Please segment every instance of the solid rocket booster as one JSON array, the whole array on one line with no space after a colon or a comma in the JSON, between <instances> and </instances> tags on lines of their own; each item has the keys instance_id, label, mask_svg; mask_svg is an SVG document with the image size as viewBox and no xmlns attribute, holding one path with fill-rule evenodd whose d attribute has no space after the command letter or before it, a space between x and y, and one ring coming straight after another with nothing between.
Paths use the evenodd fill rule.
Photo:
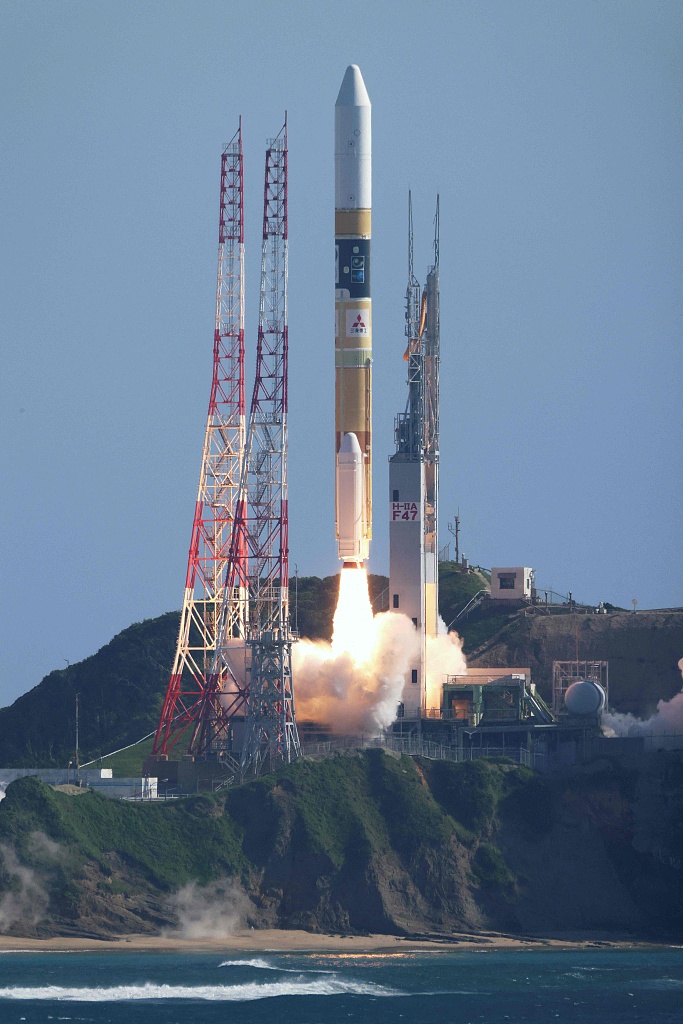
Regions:
<instances>
[{"instance_id":1,"label":"solid rocket booster","mask_svg":"<svg viewBox=\"0 0 683 1024\"><path fill-rule=\"evenodd\" d=\"M336 459L336 510L337 534L339 557L348 562L362 561L364 557L363 523L365 512L365 494L363 457L358 439L354 433L344 434Z\"/></svg>"},{"instance_id":2,"label":"solid rocket booster","mask_svg":"<svg viewBox=\"0 0 683 1024\"><path fill-rule=\"evenodd\" d=\"M360 70L355 64L347 68L335 106L335 377L336 531L339 559L361 562L368 557L372 523L371 448L372 327L370 275L371 203L371 105ZM360 502L360 517L356 513Z\"/></svg>"}]
</instances>

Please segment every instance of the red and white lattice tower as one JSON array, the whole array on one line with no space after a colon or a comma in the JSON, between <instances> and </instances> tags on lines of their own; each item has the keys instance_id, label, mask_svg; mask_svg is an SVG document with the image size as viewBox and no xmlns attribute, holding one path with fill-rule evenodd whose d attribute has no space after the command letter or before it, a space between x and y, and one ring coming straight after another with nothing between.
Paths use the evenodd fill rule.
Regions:
<instances>
[{"instance_id":1,"label":"red and white lattice tower","mask_svg":"<svg viewBox=\"0 0 683 1024\"><path fill-rule=\"evenodd\" d=\"M289 626L288 581L287 426L287 375L288 351L287 302L288 238L287 213L287 120L277 138L269 142L266 154L260 308L256 372L237 509L226 582L229 591L248 591L248 621L245 640L250 653L247 694L247 717L241 767L257 773L264 764L287 763L301 754L295 719L291 665L292 636ZM201 732L203 739L192 752L204 753L228 727L230 718L236 713L235 701L223 699L205 702L209 723ZM216 677L229 672L231 648L227 618L224 611L216 654Z\"/></svg>"},{"instance_id":2,"label":"red and white lattice tower","mask_svg":"<svg viewBox=\"0 0 683 1024\"><path fill-rule=\"evenodd\" d=\"M244 240L243 159L240 117L239 129L222 153L218 269L212 381L197 500L195 510L178 641L173 667L153 747L153 755L167 755L189 728L195 726L205 694L211 682L219 623L224 622L228 636L244 637L246 608L243 592L225 589L225 584L245 443L244 328Z\"/></svg>"}]
</instances>

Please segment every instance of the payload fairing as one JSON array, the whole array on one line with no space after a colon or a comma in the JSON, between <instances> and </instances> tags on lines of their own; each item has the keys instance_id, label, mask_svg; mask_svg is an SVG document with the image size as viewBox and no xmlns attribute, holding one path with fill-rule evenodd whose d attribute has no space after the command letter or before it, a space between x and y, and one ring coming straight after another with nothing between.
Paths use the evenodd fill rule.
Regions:
<instances>
[{"instance_id":1,"label":"payload fairing","mask_svg":"<svg viewBox=\"0 0 683 1024\"><path fill-rule=\"evenodd\" d=\"M335 106L335 457L336 532L339 558L347 564L363 562L368 557L372 522L371 474L372 470L371 422L372 350L372 319L370 277L371 201L371 105L359 67L352 65L347 68Z\"/></svg>"}]
</instances>

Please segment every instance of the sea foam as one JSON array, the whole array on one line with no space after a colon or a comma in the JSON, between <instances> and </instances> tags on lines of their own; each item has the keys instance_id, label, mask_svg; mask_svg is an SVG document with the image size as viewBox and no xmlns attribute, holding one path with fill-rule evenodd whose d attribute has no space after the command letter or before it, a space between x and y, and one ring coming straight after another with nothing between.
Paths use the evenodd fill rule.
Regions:
<instances>
[{"instance_id":1,"label":"sea foam","mask_svg":"<svg viewBox=\"0 0 683 1024\"><path fill-rule=\"evenodd\" d=\"M0 999L34 1001L101 1002L172 1000L247 1001L284 996L322 996L361 995L377 997L392 997L404 995L400 991L383 986L350 980L346 981L333 978L308 981L301 978L262 984L248 983L229 986L222 985L184 986L150 983L103 987L71 987L51 985L42 987L10 987L0 988Z\"/></svg>"}]
</instances>

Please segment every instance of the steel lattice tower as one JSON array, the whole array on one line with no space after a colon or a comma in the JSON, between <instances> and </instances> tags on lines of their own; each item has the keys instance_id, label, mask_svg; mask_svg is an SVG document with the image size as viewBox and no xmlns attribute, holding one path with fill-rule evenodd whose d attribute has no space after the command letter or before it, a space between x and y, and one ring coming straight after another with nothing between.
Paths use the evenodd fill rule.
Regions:
<instances>
[{"instance_id":1,"label":"steel lattice tower","mask_svg":"<svg viewBox=\"0 0 683 1024\"><path fill-rule=\"evenodd\" d=\"M217 684L212 678L219 621L229 636L244 636L246 608L243 591L226 589L225 585L245 442L244 327L244 225L242 136L240 127L222 153L216 313L211 391L177 647L172 671L153 747L153 755L168 755L188 728L195 724L207 690ZM221 668L221 677L227 676L227 668Z\"/></svg>"},{"instance_id":2,"label":"steel lattice tower","mask_svg":"<svg viewBox=\"0 0 683 1024\"><path fill-rule=\"evenodd\" d=\"M248 616L246 644L250 654L249 687L240 694L247 702L247 719L241 766L257 773L266 764L287 763L301 754L293 702L288 596L287 417L288 330L287 325L287 257L288 235L287 212L287 121L276 139L269 141L266 156L260 302L256 371L226 585L228 591L248 592ZM207 699L194 753L208 752L227 731L232 717L243 709L235 700ZM230 669L229 621L224 613L216 651L215 679Z\"/></svg>"}]
</instances>

